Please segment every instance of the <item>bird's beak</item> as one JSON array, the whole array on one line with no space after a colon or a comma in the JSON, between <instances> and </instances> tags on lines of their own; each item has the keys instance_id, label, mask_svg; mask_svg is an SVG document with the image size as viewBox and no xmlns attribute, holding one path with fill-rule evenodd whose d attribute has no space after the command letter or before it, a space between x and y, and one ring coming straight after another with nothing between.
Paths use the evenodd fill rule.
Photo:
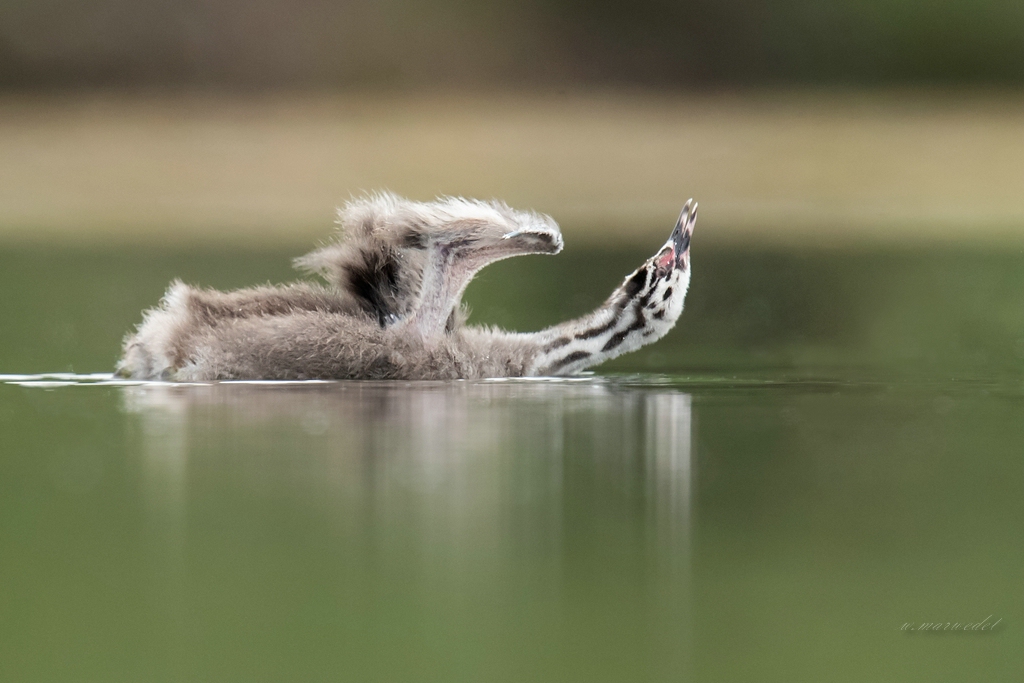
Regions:
<instances>
[{"instance_id":1,"label":"bird's beak","mask_svg":"<svg viewBox=\"0 0 1024 683\"><path fill-rule=\"evenodd\" d=\"M686 203L683 208L668 242L672 245L677 268L688 268L688 252L697 212L697 203L691 198Z\"/></svg>"}]
</instances>

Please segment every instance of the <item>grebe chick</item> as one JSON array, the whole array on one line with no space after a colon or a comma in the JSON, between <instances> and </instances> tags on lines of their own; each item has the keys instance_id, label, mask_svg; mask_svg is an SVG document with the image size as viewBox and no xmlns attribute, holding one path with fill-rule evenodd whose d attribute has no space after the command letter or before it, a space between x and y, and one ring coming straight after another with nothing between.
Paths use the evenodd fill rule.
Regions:
<instances>
[{"instance_id":1,"label":"grebe chick","mask_svg":"<svg viewBox=\"0 0 1024 683\"><path fill-rule=\"evenodd\" d=\"M295 261L297 267L324 277L326 286L304 282L223 292L194 288L175 280L157 307L146 312L136 332L126 338L117 374L130 378L193 381L228 379L462 379L572 374L661 339L674 325L682 311L690 276L689 246L698 205L688 200L666 244L616 289L604 304L588 315L531 334L467 325L460 298L477 271L497 260L528 253L558 253L564 245L557 224L547 215L513 210L503 203L447 198L421 204L383 192L351 201L339 213L339 238Z\"/></svg>"}]
</instances>

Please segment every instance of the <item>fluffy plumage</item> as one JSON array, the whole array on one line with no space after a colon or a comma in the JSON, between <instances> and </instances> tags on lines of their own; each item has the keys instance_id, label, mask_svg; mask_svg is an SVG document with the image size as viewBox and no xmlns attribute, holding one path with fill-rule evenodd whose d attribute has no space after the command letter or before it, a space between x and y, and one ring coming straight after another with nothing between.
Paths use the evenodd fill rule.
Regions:
<instances>
[{"instance_id":1,"label":"fluffy plumage","mask_svg":"<svg viewBox=\"0 0 1024 683\"><path fill-rule=\"evenodd\" d=\"M514 233L550 236L554 253L561 249L562 241L557 225L550 217L530 212L515 211L501 202L486 202L449 197L428 203L410 202L391 193L377 193L351 201L338 212L339 238L293 261L297 268L321 276L342 294L350 296L361 309L376 317L383 327L407 315L417 306L431 244L456 249L461 245L481 251L488 236L498 239ZM507 250L502 258L531 250Z\"/></svg>"},{"instance_id":2,"label":"fluffy plumage","mask_svg":"<svg viewBox=\"0 0 1024 683\"><path fill-rule=\"evenodd\" d=\"M285 379L443 379L568 374L632 350L663 336L680 316L689 279L689 243L696 207L688 202L667 244L628 278L597 311L538 333L523 334L466 325L460 302L463 290L478 270L497 260L525 253L557 253L563 246L557 224L548 216L511 209L503 203L447 198L427 203L412 202L390 194L377 194L349 202L339 213L341 230L335 240L295 261L296 266L324 277L328 286L305 283L222 292L193 288L176 280L158 306L148 311L135 334L127 336L117 372L130 377L193 380L244 378Z\"/></svg>"}]
</instances>

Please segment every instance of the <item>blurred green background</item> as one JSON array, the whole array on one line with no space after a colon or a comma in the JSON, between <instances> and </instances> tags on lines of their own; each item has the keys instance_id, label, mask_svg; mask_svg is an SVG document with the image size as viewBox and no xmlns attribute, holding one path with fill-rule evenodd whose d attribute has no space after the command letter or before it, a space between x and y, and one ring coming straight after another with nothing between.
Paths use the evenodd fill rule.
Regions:
<instances>
[{"instance_id":1,"label":"blurred green background","mask_svg":"<svg viewBox=\"0 0 1024 683\"><path fill-rule=\"evenodd\" d=\"M639 0L632 2L565 0L460 0L348 0L342 3L319 0L213 0L204 2L100 0L82 2L6 0L0 7L0 83L7 88L106 86L326 87L351 86L523 85L636 84L676 87L795 83L1019 83L1024 81L1024 7L1006 0L769 0Z\"/></svg>"},{"instance_id":2,"label":"blurred green background","mask_svg":"<svg viewBox=\"0 0 1024 683\"><path fill-rule=\"evenodd\" d=\"M352 194L384 187L421 200L444 194L498 198L554 214L573 243L654 239L690 195L702 202L701 240L825 242L960 240L966 228L978 240L1019 243L1024 222L1024 9L1019 3L986 1L698 2L437 2L284 0L188 2L85 1L0 3L0 239L307 242L326 233L336 206Z\"/></svg>"}]
</instances>

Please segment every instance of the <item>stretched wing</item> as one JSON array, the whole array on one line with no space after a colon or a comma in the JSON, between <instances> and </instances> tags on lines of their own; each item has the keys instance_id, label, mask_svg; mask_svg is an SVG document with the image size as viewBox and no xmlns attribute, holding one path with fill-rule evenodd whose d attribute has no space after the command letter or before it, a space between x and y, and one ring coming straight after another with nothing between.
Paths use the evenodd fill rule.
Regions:
<instances>
[{"instance_id":1,"label":"stretched wing","mask_svg":"<svg viewBox=\"0 0 1024 683\"><path fill-rule=\"evenodd\" d=\"M409 201L391 193L377 193L349 201L339 212L339 234L336 240L294 261L299 269L318 274L350 298L384 327L405 319L417 318L430 321L416 326L427 335L443 332L453 321L465 286L483 266L500 259L524 253L556 253L563 245L557 225L549 216L514 210L502 203L450 198L425 203Z\"/></svg>"},{"instance_id":2,"label":"stretched wing","mask_svg":"<svg viewBox=\"0 0 1024 683\"><path fill-rule=\"evenodd\" d=\"M402 215L403 200L391 193L380 193L349 201L338 213L339 232L333 241L293 261L298 269L319 275L342 293L349 296L360 309L375 317L384 326L408 314L414 302L421 283L425 253L421 245L414 243L414 234Z\"/></svg>"}]
</instances>

